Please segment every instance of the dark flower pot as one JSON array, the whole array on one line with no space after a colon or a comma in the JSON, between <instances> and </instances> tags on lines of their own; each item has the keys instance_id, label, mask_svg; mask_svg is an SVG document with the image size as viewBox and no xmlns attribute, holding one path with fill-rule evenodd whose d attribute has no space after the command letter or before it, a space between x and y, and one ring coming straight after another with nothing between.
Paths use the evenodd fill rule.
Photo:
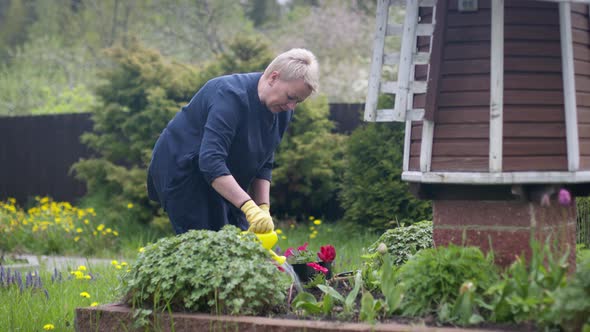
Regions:
<instances>
[{"instance_id":1,"label":"dark flower pot","mask_svg":"<svg viewBox=\"0 0 590 332\"><path fill-rule=\"evenodd\" d=\"M300 282L305 283L311 281L317 272L312 267L308 266L304 263L295 263L297 264L292 264L293 269L295 273L299 279Z\"/></svg>"},{"instance_id":2,"label":"dark flower pot","mask_svg":"<svg viewBox=\"0 0 590 332\"><path fill-rule=\"evenodd\" d=\"M323 267L328 269L328 271L326 275L326 279L331 279L332 277L332 262L325 262L321 261L323 262L319 262L319 265Z\"/></svg>"}]
</instances>

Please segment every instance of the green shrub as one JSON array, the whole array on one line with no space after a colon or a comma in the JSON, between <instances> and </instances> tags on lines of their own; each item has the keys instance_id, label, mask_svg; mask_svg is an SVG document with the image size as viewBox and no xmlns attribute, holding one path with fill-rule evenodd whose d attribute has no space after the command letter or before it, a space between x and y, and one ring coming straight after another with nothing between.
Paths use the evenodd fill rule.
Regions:
<instances>
[{"instance_id":1,"label":"green shrub","mask_svg":"<svg viewBox=\"0 0 590 332\"><path fill-rule=\"evenodd\" d=\"M554 256L549 240L542 246L537 240L531 240L531 257L530 262L520 257L514 262L502 276L501 280L486 292L493 298L486 307L491 311L490 321L518 323L525 322L536 322L542 326L549 326L555 324L550 314L551 306L554 301L554 292L566 284L568 265L568 254L566 253L559 257Z\"/></svg>"},{"instance_id":2,"label":"green shrub","mask_svg":"<svg viewBox=\"0 0 590 332\"><path fill-rule=\"evenodd\" d=\"M135 214L138 221L147 222L151 220L153 207L147 197L145 179L152 148L158 135L175 113L193 96L197 76L194 68L176 63L169 63L157 52L144 48L138 43L133 43L127 48L114 48L106 51L113 66L101 73L104 83L96 88L96 92L100 102L93 110L94 131L86 133L82 136L82 142L98 153L96 157L82 160L71 166L77 178L87 183L88 196L107 195L112 211L125 211L127 204L131 203L138 207Z\"/></svg>"},{"instance_id":3,"label":"green shrub","mask_svg":"<svg viewBox=\"0 0 590 332\"><path fill-rule=\"evenodd\" d=\"M556 291L554 296L555 302L552 308L552 320L557 323L566 331L590 331L590 256L587 256L578 262L576 272L565 287L561 288Z\"/></svg>"},{"instance_id":4,"label":"green shrub","mask_svg":"<svg viewBox=\"0 0 590 332\"><path fill-rule=\"evenodd\" d=\"M227 226L219 231L193 230L181 235L161 239L154 244L147 246L139 255L130 272L124 279L124 292L127 296L127 302L134 306L157 310L188 311L222 314L263 315L285 304L286 292L290 279L288 275L279 271L271 261L268 251L261 246L252 234L242 235L239 229L233 226Z\"/></svg>"},{"instance_id":5,"label":"green shrub","mask_svg":"<svg viewBox=\"0 0 590 332\"><path fill-rule=\"evenodd\" d=\"M326 96L318 96L309 99L297 107L293 120L275 156L276 165L273 171L272 196L272 214L294 215L300 217L307 215L326 216L326 207L336 201L340 182L344 168L344 144L346 136L339 134L331 133L334 124L329 118L329 106ZM334 218L339 217L337 212L328 217Z\"/></svg>"},{"instance_id":6,"label":"green shrub","mask_svg":"<svg viewBox=\"0 0 590 332\"><path fill-rule=\"evenodd\" d=\"M356 129L348 140L346 150L347 163L340 197L342 205L345 210L344 220L371 226L383 230L391 228L400 223L412 223L418 220L432 219L430 202L417 200L409 192L408 183L401 181L404 136L402 125L397 123L371 123Z\"/></svg>"},{"instance_id":7,"label":"green shrub","mask_svg":"<svg viewBox=\"0 0 590 332\"><path fill-rule=\"evenodd\" d=\"M485 256L478 247L459 247L451 244L447 247L440 247L421 250L400 267L394 278L394 283L401 285L403 293L403 299L400 305L402 315L414 317L436 314L439 321L459 321L463 323L476 322L472 317L482 316L474 298L481 297L488 288L498 280L498 274L491 255ZM464 294L471 295L469 301L465 301Z\"/></svg>"},{"instance_id":8,"label":"green shrub","mask_svg":"<svg viewBox=\"0 0 590 332\"><path fill-rule=\"evenodd\" d=\"M390 257L392 265L400 266L404 263L417 252L422 249L432 248L433 244L432 235L432 229L433 225L431 221L424 220L409 226L398 227L393 229L388 230L384 233L372 244L367 249L367 254L362 257L366 260L363 265L363 275L364 281L371 289L380 283L379 277L380 269L386 256Z\"/></svg>"}]
</instances>

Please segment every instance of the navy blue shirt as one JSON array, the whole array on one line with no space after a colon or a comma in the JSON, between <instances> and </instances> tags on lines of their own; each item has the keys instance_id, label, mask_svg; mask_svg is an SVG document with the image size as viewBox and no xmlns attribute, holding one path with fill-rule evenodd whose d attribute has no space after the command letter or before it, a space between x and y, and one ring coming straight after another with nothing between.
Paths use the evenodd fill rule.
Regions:
<instances>
[{"instance_id":1,"label":"navy blue shirt","mask_svg":"<svg viewBox=\"0 0 590 332\"><path fill-rule=\"evenodd\" d=\"M167 213L177 233L181 233L191 229L206 229L217 230L227 224L232 224L247 230L248 224L242 212L218 194L211 186L211 182L218 177L231 174L246 192L250 184L256 178L271 180L271 173L275 150L280 142L293 114L292 110L275 114L271 112L260 101L257 88L261 73L225 75L211 80L201 88L187 105L183 107L168 124L161 134L155 145L148 173L148 193L150 198L161 203Z\"/></svg>"}]
</instances>

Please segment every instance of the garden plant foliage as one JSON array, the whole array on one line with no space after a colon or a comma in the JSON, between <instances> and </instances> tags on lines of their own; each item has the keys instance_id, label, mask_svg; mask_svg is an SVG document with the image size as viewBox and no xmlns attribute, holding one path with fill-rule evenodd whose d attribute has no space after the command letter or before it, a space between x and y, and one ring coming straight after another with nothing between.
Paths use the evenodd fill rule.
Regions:
<instances>
[{"instance_id":1,"label":"garden plant foliage","mask_svg":"<svg viewBox=\"0 0 590 332\"><path fill-rule=\"evenodd\" d=\"M113 228L99 222L95 210L91 208L79 208L67 202L56 202L48 197L36 197L35 202L29 209L25 210L17 205L15 199L11 198L4 202L0 201L0 253L1 257L4 253L29 252L41 254L83 254L88 255L95 254L103 248L118 249L120 244L118 229Z\"/></svg>"},{"instance_id":2,"label":"garden plant foliage","mask_svg":"<svg viewBox=\"0 0 590 332\"><path fill-rule=\"evenodd\" d=\"M460 295L468 291L482 294L498 280L498 274L491 255L485 256L478 247L459 247L452 244L448 246L421 250L397 270L394 280L396 284L402 284L404 297L400 306L402 315L414 317L432 314L438 314L441 321L455 321L460 319L459 308L452 310L456 306L460 306ZM464 322L469 322L470 314ZM464 284L468 281L472 284ZM475 303L469 304L474 307ZM476 312L472 314L480 315Z\"/></svg>"},{"instance_id":3,"label":"garden plant foliage","mask_svg":"<svg viewBox=\"0 0 590 332\"><path fill-rule=\"evenodd\" d=\"M575 274L571 278L566 286L555 291L555 303L551 311L551 320L561 325L565 331L590 331L590 255L587 255L579 260L577 265Z\"/></svg>"},{"instance_id":4,"label":"garden plant foliage","mask_svg":"<svg viewBox=\"0 0 590 332\"><path fill-rule=\"evenodd\" d=\"M401 125L388 123L371 123L356 129L348 140L346 153L347 161L340 198L345 211L344 219L353 222L367 225L383 230L405 223L412 223L418 220L431 219L431 209L430 202L418 200L410 194L407 182L402 182L401 177L403 158L403 130Z\"/></svg>"},{"instance_id":5,"label":"garden plant foliage","mask_svg":"<svg viewBox=\"0 0 590 332\"><path fill-rule=\"evenodd\" d=\"M276 167L273 171L272 203L273 213L301 216L306 214L317 215L323 215L327 212L325 207L336 201L344 166L344 146L347 136L331 132L335 124L329 119L329 107L327 98L323 96L314 96L297 106L293 120L275 156Z\"/></svg>"},{"instance_id":6,"label":"garden plant foliage","mask_svg":"<svg viewBox=\"0 0 590 332\"><path fill-rule=\"evenodd\" d=\"M432 232L432 221L424 220L411 225L399 227L388 230L384 233L372 244L367 249L367 254L363 256L365 260L363 267L363 277L368 287L372 288L379 283L379 279L377 275L384 261L385 256L389 258L394 266L400 266L420 250L433 247Z\"/></svg>"},{"instance_id":7,"label":"garden plant foliage","mask_svg":"<svg viewBox=\"0 0 590 332\"><path fill-rule=\"evenodd\" d=\"M135 307L153 310L164 310L199 312L218 314L264 315L282 308L285 304L286 292L290 279L288 275L279 271L271 261L268 251L262 247L253 234L249 233L242 234L239 229L233 226L227 226L219 231L193 230L179 236L168 237L146 247L139 255L130 272L123 279L123 291L127 296L127 301Z\"/></svg>"}]
</instances>

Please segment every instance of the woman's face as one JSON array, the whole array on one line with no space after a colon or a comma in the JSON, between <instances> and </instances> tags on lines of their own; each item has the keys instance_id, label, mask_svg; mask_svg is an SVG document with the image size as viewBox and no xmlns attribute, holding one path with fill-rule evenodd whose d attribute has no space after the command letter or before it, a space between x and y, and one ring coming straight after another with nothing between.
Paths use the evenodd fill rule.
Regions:
<instances>
[{"instance_id":1,"label":"woman's face","mask_svg":"<svg viewBox=\"0 0 590 332\"><path fill-rule=\"evenodd\" d=\"M311 88L305 83L303 79L299 79L290 81L281 80L279 72L272 72L267 79L263 78L264 81L262 85L262 93L259 94L262 102L272 113L278 113L289 110L293 110L297 104L305 100L312 92Z\"/></svg>"}]
</instances>

